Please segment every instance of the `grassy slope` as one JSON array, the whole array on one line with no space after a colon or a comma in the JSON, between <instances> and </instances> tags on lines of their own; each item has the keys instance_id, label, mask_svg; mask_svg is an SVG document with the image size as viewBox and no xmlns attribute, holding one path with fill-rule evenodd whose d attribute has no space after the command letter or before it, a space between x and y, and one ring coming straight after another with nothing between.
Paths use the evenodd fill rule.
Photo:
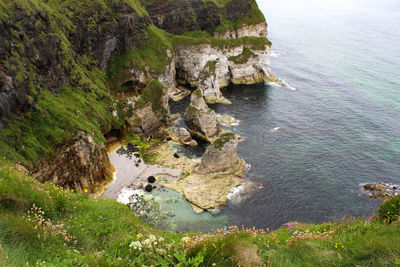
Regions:
<instances>
[{"instance_id":1,"label":"grassy slope","mask_svg":"<svg viewBox=\"0 0 400 267\"><path fill-rule=\"evenodd\" d=\"M272 232L264 232L251 229L240 229L233 227L211 234L180 234L162 233L145 224L125 206L112 200L93 198L67 191L50 184L41 184L32 178L23 175L7 162L1 162L0 166L0 266L23 266L28 262L30 266L125 266L143 264L169 265L194 266L197 261L202 266L210 266L215 263L219 266L231 266L238 264L245 266L262 263L272 266L391 266L400 263L400 225L399 221L387 224L377 218L369 221L362 219L350 219L317 225L294 223ZM33 216L29 217L27 211L34 207L41 207L43 215L36 211L30 214L38 214L49 222L40 224ZM65 233L56 233L65 229ZM142 250L137 249L142 244Z\"/></svg>"}]
</instances>

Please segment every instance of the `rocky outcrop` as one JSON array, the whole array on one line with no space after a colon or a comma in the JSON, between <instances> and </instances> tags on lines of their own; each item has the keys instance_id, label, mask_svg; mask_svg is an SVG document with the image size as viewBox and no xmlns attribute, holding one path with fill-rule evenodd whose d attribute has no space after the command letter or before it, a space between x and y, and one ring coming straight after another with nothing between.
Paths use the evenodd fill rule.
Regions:
<instances>
[{"instance_id":1,"label":"rocky outcrop","mask_svg":"<svg viewBox=\"0 0 400 267\"><path fill-rule=\"evenodd\" d=\"M88 133L80 132L72 138L71 142L65 146L57 153L57 157L52 161L44 164L39 171L34 174L40 182L51 182L59 186L69 189L73 189L78 192L89 192L93 193L97 191L98 187L110 180L112 176L112 167L105 150L105 147L94 142L93 138Z\"/></svg>"},{"instance_id":2,"label":"rocky outcrop","mask_svg":"<svg viewBox=\"0 0 400 267\"><path fill-rule=\"evenodd\" d=\"M366 184L362 186L362 190L371 198L385 199L399 194L400 192L400 187L397 185L388 184L384 183L374 183L370 184Z\"/></svg>"},{"instance_id":3,"label":"rocky outcrop","mask_svg":"<svg viewBox=\"0 0 400 267\"><path fill-rule=\"evenodd\" d=\"M197 146L198 145L196 140L193 140L189 132L184 128L180 128L179 131L179 138L181 143L185 145L193 146Z\"/></svg>"},{"instance_id":4,"label":"rocky outcrop","mask_svg":"<svg viewBox=\"0 0 400 267\"><path fill-rule=\"evenodd\" d=\"M154 130L162 126L167 121L169 113L168 99L168 94L166 90L162 84L156 80L152 80L145 88L141 97L132 103L133 112L131 117L127 119L128 124L132 127L135 132L139 134L147 135Z\"/></svg>"},{"instance_id":5,"label":"rocky outcrop","mask_svg":"<svg viewBox=\"0 0 400 267\"><path fill-rule=\"evenodd\" d=\"M267 25L264 21L260 23L256 24L245 24L236 29L229 29L225 31L215 31L212 35L216 38L237 38L249 36L258 37L267 37Z\"/></svg>"},{"instance_id":6,"label":"rocky outcrop","mask_svg":"<svg viewBox=\"0 0 400 267\"><path fill-rule=\"evenodd\" d=\"M229 132L223 134L210 145L202 157L200 165L185 157L182 157L178 160L189 162L184 165L189 167L184 170L191 174L187 177L181 179L171 180L162 180L161 184L176 191L183 193L187 200L197 207L214 213L218 207L226 204L228 200L234 198L239 201L249 195L260 187L260 184L249 181L242 178L246 170L246 164L244 160L238 158L236 150L237 146L237 138L233 133ZM173 157L169 156L169 160L165 161L168 156L159 152L166 149L161 149L158 147L153 149L158 155L155 160L160 164L171 166L174 168L180 168Z\"/></svg>"},{"instance_id":7,"label":"rocky outcrop","mask_svg":"<svg viewBox=\"0 0 400 267\"><path fill-rule=\"evenodd\" d=\"M203 92L205 98L208 103L223 102L227 102L221 93L220 88L226 86L231 82L235 84L250 84L263 82L269 80L272 72L269 67L270 63L270 47L266 46L262 49L258 50L248 45L241 45L234 47L219 47L208 44L203 44L199 45L185 45L179 46L176 50L177 81L181 83L189 85L192 87L200 88Z\"/></svg>"},{"instance_id":8,"label":"rocky outcrop","mask_svg":"<svg viewBox=\"0 0 400 267\"><path fill-rule=\"evenodd\" d=\"M190 104L186 110L184 117L184 121L190 133L206 141L210 142L217 137L220 132L220 127L217 122L216 117L216 113L211 109L207 105L205 101L201 90L197 89L191 94Z\"/></svg>"},{"instance_id":9,"label":"rocky outcrop","mask_svg":"<svg viewBox=\"0 0 400 267\"><path fill-rule=\"evenodd\" d=\"M235 169L238 165L242 165L244 164L243 160L239 159L237 155L237 149L238 141L233 132L227 132L222 134L207 148L206 152L202 155L201 163L197 169L196 172L200 174L206 174L224 172L230 172Z\"/></svg>"}]
</instances>

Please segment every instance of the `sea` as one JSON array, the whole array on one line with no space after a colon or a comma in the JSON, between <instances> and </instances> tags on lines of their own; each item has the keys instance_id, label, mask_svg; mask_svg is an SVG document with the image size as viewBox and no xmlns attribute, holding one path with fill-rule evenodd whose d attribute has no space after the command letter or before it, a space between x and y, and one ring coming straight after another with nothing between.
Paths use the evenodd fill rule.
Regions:
<instances>
[{"instance_id":1,"label":"sea","mask_svg":"<svg viewBox=\"0 0 400 267\"><path fill-rule=\"evenodd\" d=\"M245 138L239 144L237 153L251 165L245 178L264 185L250 197L238 203L229 203L219 215L189 213L190 208L175 217L175 231L210 231L228 225L275 229L288 222L318 223L339 220L346 216L364 217L374 215L381 200L371 199L360 190L364 183L380 182L400 184L400 1L396 0L258 0L258 4L268 23L268 35L272 43L271 69L277 78L282 80L283 84L234 85L222 90L223 95L231 101L233 105L219 104L210 106L219 114L230 115L241 122L231 129Z\"/></svg>"}]
</instances>

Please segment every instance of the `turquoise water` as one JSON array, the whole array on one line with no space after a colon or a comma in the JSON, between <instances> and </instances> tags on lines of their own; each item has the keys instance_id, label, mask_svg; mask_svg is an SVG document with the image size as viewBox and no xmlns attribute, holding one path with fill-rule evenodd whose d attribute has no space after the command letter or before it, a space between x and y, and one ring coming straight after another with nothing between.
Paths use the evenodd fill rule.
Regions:
<instances>
[{"instance_id":1,"label":"turquoise water","mask_svg":"<svg viewBox=\"0 0 400 267\"><path fill-rule=\"evenodd\" d=\"M239 144L238 153L252 165L247 174L248 179L262 183L265 187L237 206L229 205L222 211L229 224L275 228L289 221L297 221L315 223L339 219L345 215L368 216L376 211L379 201L370 199L361 192L359 184L379 181L400 184L400 2L391 0L372 1L368 0L304 1L286 0L264 0L258 1L269 25L269 37L273 44L272 71L297 91L285 86L264 85L246 86L231 86L222 92L231 101L232 105L212 105L217 113L230 115L241 121L233 130L246 139ZM212 217L208 223L212 226Z\"/></svg>"}]
</instances>

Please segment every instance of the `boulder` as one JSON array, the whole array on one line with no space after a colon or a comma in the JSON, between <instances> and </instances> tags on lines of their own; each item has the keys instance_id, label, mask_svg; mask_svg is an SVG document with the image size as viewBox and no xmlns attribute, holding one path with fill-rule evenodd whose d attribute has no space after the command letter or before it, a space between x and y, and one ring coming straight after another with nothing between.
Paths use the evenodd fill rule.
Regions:
<instances>
[{"instance_id":1,"label":"boulder","mask_svg":"<svg viewBox=\"0 0 400 267\"><path fill-rule=\"evenodd\" d=\"M240 160L237 155L237 150L238 140L233 132L227 132L222 134L208 147L206 151L202 157L200 166L195 170L200 174L205 174L221 172L228 172L236 168L236 166L240 164Z\"/></svg>"},{"instance_id":2,"label":"boulder","mask_svg":"<svg viewBox=\"0 0 400 267\"><path fill-rule=\"evenodd\" d=\"M113 173L113 169L106 152L104 145L100 145L94 142L92 136L84 132L78 132L72 139L69 144L65 145L57 154L57 157L51 162L45 163L38 172L34 173L34 176L38 178L39 181L44 182L49 181L59 186L69 189L73 189L78 192L88 191L93 193L97 191L98 187L109 181Z\"/></svg>"},{"instance_id":3,"label":"boulder","mask_svg":"<svg viewBox=\"0 0 400 267\"><path fill-rule=\"evenodd\" d=\"M399 186L382 183L369 183L371 184L366 184L362 186L362 190L371 198L383 199L388 198L392 196L394 196L398 194L397 190L399 189Z\"/></svg>"},{"instance_id":4,"label":"boulder","mask_svg":"<svg viewBox=\"0 0 400 267\"><path fill-rule=\"evenodd\" d=\"M198 145L196 141L192 139L192 138L189 132L184 128L180 128L179 131L179 139L181 143L185 145L196 146Z\"/></svg>"},{"instance_id":5,"label":"boulder","mask_svg":"<svg viewBox=\"0 0 400 267\"><path fill-rule=\"evenodd\" d=\"M217 122L216 117L216 113L211 109L207 105L204 98L201 90L197 89L191 94L190 104L187 109L184 116L184 121L190 133L195 136L206 141L211 142L218 136L221 130Z\"/></svg>"}]
</instances>

